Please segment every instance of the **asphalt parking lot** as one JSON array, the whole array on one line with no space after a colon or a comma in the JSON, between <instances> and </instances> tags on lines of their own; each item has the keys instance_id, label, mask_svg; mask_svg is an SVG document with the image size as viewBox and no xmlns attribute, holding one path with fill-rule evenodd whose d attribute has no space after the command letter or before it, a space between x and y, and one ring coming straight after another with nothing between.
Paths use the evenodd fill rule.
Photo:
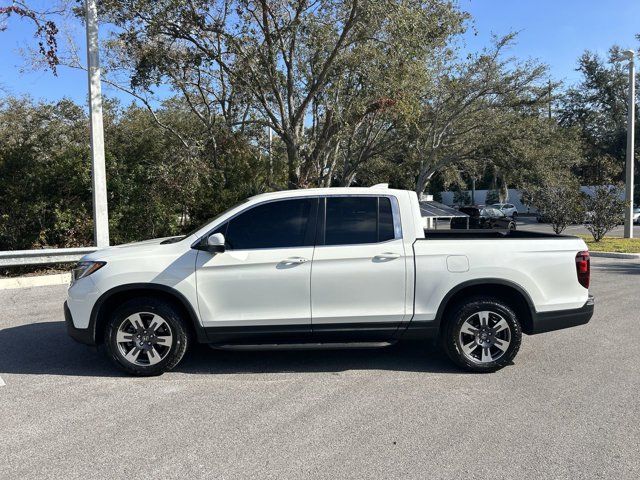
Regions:
<instances>
[{"instance_id":1,"label":"asphalt parking lot","mask_svg":"<svg viewBox=\"0 0 640 480\"><path fill-rule=\"evenodd\" d=\"M99 353L73 342L65 333L61 306L66 290L62 286L0 291L0 386L0 463L1 479L84 478L417 478L467 479L506 478L569 478L640 479L640 295L640 262L595 258L592 292L597 296L596 314L587 326L526 338L514 364L492 375L462 374L430 347L406 345L383 350L266 352L220 352L199 346L177 370L156 378L130 378L119 373Z\"/></svg>"}]
</instances>

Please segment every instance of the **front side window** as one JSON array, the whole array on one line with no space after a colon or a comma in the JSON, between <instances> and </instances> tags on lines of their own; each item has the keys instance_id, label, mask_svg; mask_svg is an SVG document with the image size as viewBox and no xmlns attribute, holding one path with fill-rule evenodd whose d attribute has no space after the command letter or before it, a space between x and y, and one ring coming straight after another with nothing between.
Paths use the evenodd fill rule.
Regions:
<instances>
[{"instance_id":1,"label":"front side window","mask_svg":"<svg viewBox=\"0 0 640 480\"><path fill-rule=\"evenodd\" d=\"M312 224L309 217L318 198L305 198L270 202L256 206L230 220L226 228L225 237L228 248L235 250L296 247L313 245L313 239L309 233L309 229Z\"/></svg>"},{"instance_id":2,"label":"front side window","mask_svg":"<svg viewBox=\"0 0 640 480\"><path fill-rule=\"evenodd\" d=\"M384 242L395 238L394 221L391 200L387 197L327 197L326 202L325 229L324 245L348 245Z\"/></svg>"}]
</instances>

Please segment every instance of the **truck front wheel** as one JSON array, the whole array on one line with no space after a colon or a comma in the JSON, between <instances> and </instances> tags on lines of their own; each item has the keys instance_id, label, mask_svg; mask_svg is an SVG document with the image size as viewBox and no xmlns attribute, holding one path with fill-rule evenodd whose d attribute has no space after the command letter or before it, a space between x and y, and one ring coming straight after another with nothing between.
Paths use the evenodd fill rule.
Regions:
<instances>
[{"instance_id":1,"label":"truck front wheel","mask_svg":"<svg viewBox=\"0 0 640 480\"><path fill-rule=\"evenodd\" d=\"M511 362L518 352L521 342L522 333L520 324L514 311L502 300L490 297L476 296L457 304L450 310L441 333L441 343L448 356L459 366L469 371L478 372L493 372L502 368Z\"/></svg>"},{"instance_id":2,"label":"truck front wheel","mask_svg":"<svg viewBox=\"0 0 640 480\"><path fill-rule=\"evenodd\" d=\"M150 376L159 375L175 367L183 357L186 351L189 337L179 311L170 303L154 298L137 298L124 303L113 313L106 326L105 335L105 348L107 356L119 367L128 373L139 376Z\"/></svg>"}]
</instances>

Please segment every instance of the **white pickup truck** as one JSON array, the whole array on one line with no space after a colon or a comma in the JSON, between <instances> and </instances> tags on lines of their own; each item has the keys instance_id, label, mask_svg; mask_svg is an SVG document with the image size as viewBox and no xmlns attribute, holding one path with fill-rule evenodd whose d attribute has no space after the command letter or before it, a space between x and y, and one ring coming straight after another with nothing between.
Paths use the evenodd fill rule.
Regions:
<instances>
[{"instance_id":1,"label":"white pickup truck","mask_svg":"<svg viewBox=\"0 0 640 480\"><path fill-rule=\"evenodd\" d=\"M481 372L494 371L510 363L519 349L522 333L534 334L588 323L595 307L589 292L590 264L586 244L579 238L515 231L425 231L416 193L377 186L370 188L339 188L286 191L258 195L229 210L187 236L153 240L112 247L87 255L75 268L64 311L69 335L82 343L103 346L108 356L120 367L134 375L157 375L176 366L194 340L221 348L341 347L354 345L385 346L403 339L425 340L436 338L453 361L465 369Z\"/></svg>"}]
</instances>

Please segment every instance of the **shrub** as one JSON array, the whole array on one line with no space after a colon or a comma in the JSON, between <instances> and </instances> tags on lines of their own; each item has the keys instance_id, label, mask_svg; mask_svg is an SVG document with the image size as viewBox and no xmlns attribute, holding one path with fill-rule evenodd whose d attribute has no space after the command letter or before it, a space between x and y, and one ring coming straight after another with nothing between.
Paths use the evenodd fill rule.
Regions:
<instances>
[{"instance_id":1,"label":"shrub","mask_svg":"<svg viewBox=\"0 0 640 480\"><path fill-rule=\"evenodd\" d=\"M581 223L584 217L584 205L577 180L571 179L562 179L550 184L535 187L525 192L523 199L529 204L535 205L541 215L546 218L550 222L555 233L560 235L570 224Z\"/></svg>"},{"instance_id":2,"label":"shrub","mask_svg":"<svg viewBox=\"0 0 640 480\"><path fill-rule=\"evenodd\" d=\"M621 198L621 187L604 185L595 187L593 195L586 197L585 202L587 216L585 226L592 235L595 242L599 242L607 233L618 225L624 222L624 207L625 203Z\"/></svg>"}]
</instances>

